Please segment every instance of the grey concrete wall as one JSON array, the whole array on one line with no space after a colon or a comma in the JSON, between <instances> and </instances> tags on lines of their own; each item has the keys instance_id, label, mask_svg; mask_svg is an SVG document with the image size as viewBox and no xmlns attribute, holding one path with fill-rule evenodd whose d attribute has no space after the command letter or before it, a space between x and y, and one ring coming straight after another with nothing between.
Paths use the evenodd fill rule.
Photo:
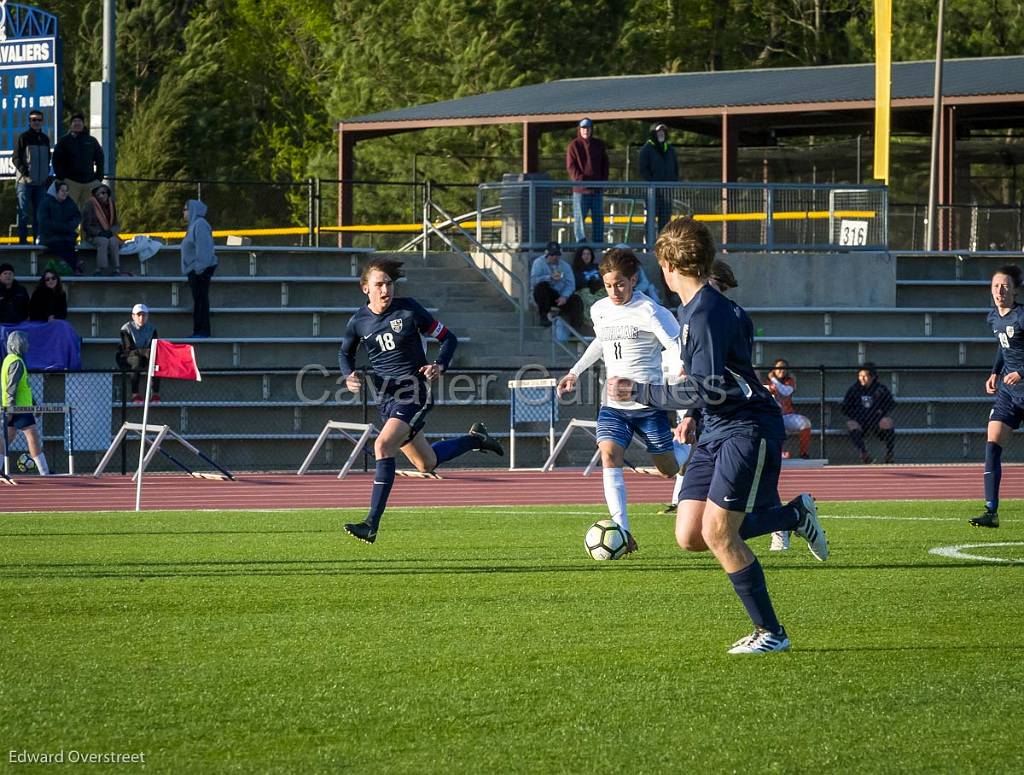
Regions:
<instances>
[{"instance_id":1,"label":"grey concrete wall","mask_svg":"<svg viewBox=\"0 0 1024 775\"><path fill-rule=\"evenodd\" d=\"M733 267L740 287L729 294L741 306L782 306L891 307L896 305L896 257L886 252L808 254L730 253L720 256Z\"/></svg>"}]
</instances>

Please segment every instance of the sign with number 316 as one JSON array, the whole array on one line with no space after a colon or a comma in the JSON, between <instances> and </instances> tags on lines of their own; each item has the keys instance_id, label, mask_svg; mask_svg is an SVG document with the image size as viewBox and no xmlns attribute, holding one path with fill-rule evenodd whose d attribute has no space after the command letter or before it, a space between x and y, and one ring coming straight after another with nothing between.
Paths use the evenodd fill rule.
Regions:
<instances>
[{"instance_id":1,"label":"sign with number 316","mask_svg":"<svg viewBox=\"0 0 1024 775\"><path fill-rule=\"evenodd\" d=\"M847 220L843 219L840 225L839 245L846 246L863 246L867 245L868 221Z\"/></svg>"}]
</instances>

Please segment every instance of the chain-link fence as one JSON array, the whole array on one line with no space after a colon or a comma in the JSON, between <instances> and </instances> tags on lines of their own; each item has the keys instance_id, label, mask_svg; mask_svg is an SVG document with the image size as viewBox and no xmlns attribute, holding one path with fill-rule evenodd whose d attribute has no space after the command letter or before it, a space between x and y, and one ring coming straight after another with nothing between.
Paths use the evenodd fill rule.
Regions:
<instances>
[{"instance_id":1,"label":"chain-link fence","mask_svg":"<svg viewBox=\"0 0 1024 775\"><path fill-rule=\"evenodd\" d=\"M335 368L312 365L294 369L235 369L204 371L202 383L166 379L158 388L160 400L150 406L149 424L169 426L230 471L295 471L328 421L380 424L375 399L368 389L357 395L346 390ZM846 423L852 419L860 421L866 459L907 464L974 462L983 459L986 426L992 398L984 393L987 369L948 367L878 367L877 381L893 398L879 416L865 410L859 392L849 401L846 393L858 380L858 368L790 367L797 386L792 397L794 412L807 418L810 425L808 457L827 459L832 465L862 462L858 441ZM47 456L54 472L68 473L73 440L76 473L91 473L124 422L141 423L143 405L131 402L134 391L130 374L106 371L32 373L29 378L37 404L70 406L70 413L47 413L40 416ZM463 434L472 422L483 421L499 439L509 436L511 397L508 380L559 377L564 373L538 364L504 369L470 369L449 371L432 387L435 402L426 431L428 439ZM576 392L558 401L554 425L557 436L571 419L595 420L601 396L600 373L593 369L584 375ZM546 422L517 423L518 467L538 466L547 458L550 441ZM311 465L313 470L338 470L352 452L352 442L334 434ZM165 447L172 457L157 455L151 468L172 471L180 467L173 457L200 471L209 467L170 441ZM593 453L593 439L579 433L558 462L562 465L584 465ZM138 453L137 437L112 458L107 472L132 471ZM506 466L507 459L479 454L459 462L470 467ZM786 445L789 456L801 456L800 432L794 431ZM25 446L21 435L9 451L13 465ZM369 465L372 443L356 468ZM769 365L759 371L767 381ZM138 391L145 391L144 374Z\"/></svg>"}]
</instances>

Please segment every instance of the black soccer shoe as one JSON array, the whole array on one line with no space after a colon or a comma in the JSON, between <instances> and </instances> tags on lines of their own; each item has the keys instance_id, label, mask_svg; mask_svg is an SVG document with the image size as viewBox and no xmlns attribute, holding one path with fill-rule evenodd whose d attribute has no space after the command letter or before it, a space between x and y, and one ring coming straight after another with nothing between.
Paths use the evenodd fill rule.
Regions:
<instances>
[{"instance_id":1,"label":"black soccer shoe","mask_svg":"<svg viewBox=\"0 0 1024 775\"><path fill-rule=\"evenodd\" d=\"M667 505L657 513L667 515L675 515L678 510L678 503L672 503Z\"/></svg>"},{"instance_id":2,"label":"black soccer shoe","mask_svg":"<svg viewBox=\"0 0 1024 775\"><path fill-rule=\"evenodd\" d=\"M978 517L973 518L969 520L969 524L974 527L997 528L999 527L999 520L997 512L986 511L986 513Z\"/></svg>"},{"instance_id":3,"label":"black soccer shoe","mask_svg":"<svg viewBox=\"0 0 1024 775\"><path fill-rule=\"evenodd\" d=\"M490 436L485 426L481 421L473 424L469 430L469 435L479 438L481 441L480 451L495 453L500 456L504 456L504 448L498 440Z\"/></svg>"},{"instance_id":4,"label":"black soccer shoe","mask_svg":"<svg viewBox=\"0 0 1024 775\"><path fill-rule=\"evenodd\" d=\"M347 533L353 537L363 542L370 544L374 543L377 535L377 531L364 521L360 523L353 523L345 524L344 528Z\"/></svg>"},{"instance_id":5,"label":"black soccer shoe","mask_svg":"<svg viewBox=\"0 0 1024 775\"><path fill-rule=\"evenodd\" d=\"M638 551L638 545L636 541L631 532L625 530L626 534L627 542L626 555L634 553Z\"/></svg>"}]
</instances>

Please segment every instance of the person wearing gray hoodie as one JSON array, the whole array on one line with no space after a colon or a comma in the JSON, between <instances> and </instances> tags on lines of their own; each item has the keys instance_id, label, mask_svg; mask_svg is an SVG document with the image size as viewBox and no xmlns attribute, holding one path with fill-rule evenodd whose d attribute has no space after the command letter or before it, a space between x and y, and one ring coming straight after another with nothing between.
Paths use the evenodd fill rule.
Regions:
<instances>
[{"instance_id":1,"label":"person wearing gray hoodie","mask_svg":"<svg viewBox=\"0 0 1024 775\"><path fill-rule=\"evenodd\" d=\"M33 394L29 385L27 368L24 359L29 347L28 337L22 332L15 331L10 333L7 340L7 354L0 365L0 400L6 412L12 407L34 406ZM25 435L30 455L33 460L40 475L49 475L47 460L43 451L41 435L34 416L31 412L18 412L20 413L6 413L6 452L20 431Z\"/></svg>"},{"instance_id":2,"label":"person wearing gray hoodie","mask_svg":"<svg viewBox=\"0 0 1024 775\"><path fill-rule=\"evenodd\" d=\"M211 337L209 290L212 278L218 264L211 227L206 218L207 206L199 200L188 199L182 212L188 225L180 247L181 251L181 270L188 280L193 300L193 338L206 338Z\"/></svg>"}]
</instances>

